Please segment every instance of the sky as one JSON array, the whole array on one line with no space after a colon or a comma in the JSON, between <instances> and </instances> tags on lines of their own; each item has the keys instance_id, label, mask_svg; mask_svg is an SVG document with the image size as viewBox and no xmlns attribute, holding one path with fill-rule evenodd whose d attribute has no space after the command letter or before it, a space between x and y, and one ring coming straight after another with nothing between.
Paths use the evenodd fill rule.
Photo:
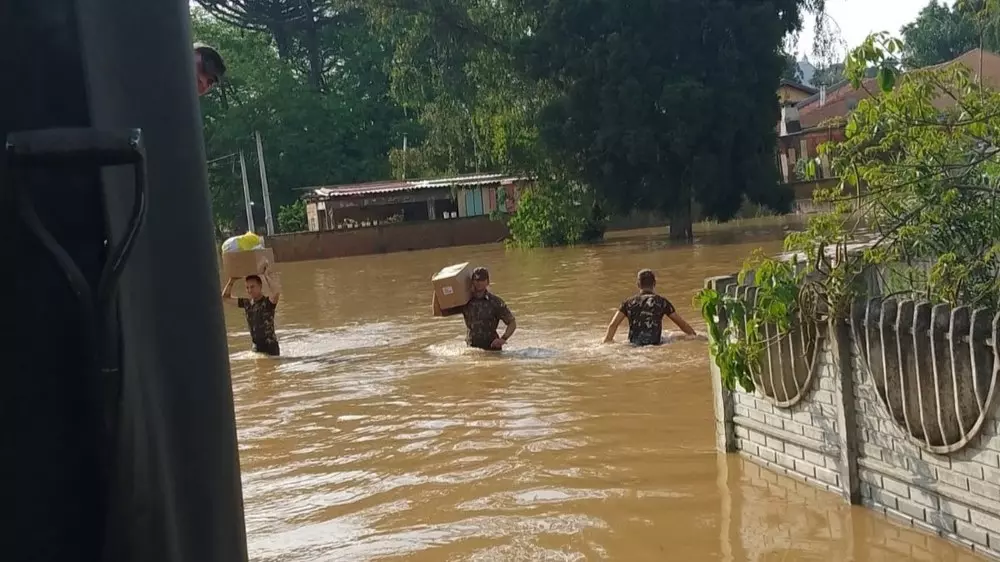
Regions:
<instances>
[{"instance_id":1,"label":"sky","mask_svg":"<svg viewBox=\"0 0 1000 562\"><path fill-rule=\"evenodd\" d=\"M839 26L843 37L849 49L858 46L871 32L888 31L897 36L902 26L914 20L922 8L928 4L930 0L826 0L827 13ZM803 54L809 57L814 34L811 19L807 15L805 28L801 33L798 44L798 53L800 60ZM938 0L942 3L953 5L955 0Z\"/></svg>"}]
</instances>

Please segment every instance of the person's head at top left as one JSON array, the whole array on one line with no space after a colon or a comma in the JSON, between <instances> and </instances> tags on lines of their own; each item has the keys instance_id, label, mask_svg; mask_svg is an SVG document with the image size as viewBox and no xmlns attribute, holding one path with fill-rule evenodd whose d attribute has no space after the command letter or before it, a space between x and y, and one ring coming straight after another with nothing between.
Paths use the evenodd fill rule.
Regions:
<instances>
[{"instance_id":1,"label":"person's head at top left","mask_svg":"<svg viewBox=\"0 0 1000 562\"><path fill-rule=\"evenodd\" d=\"M247 293L252 300L256 301L263 297L263 286L261 277L257 275L250 275L245 278L245 285Z\"/></svg>"},{"instance_id":2,"label":"person's head at top left","mask_svg":"<svg viewBox=\"0 0 1000 562\"><path fill-rule=\"evenodd\" d=\"M209 92L221 81L225 74L226 68L223 58L215 49L207 45L198 42L194 46L194 55L195 61L197 90L199 97Z\"/></svg>"}]
</instances>

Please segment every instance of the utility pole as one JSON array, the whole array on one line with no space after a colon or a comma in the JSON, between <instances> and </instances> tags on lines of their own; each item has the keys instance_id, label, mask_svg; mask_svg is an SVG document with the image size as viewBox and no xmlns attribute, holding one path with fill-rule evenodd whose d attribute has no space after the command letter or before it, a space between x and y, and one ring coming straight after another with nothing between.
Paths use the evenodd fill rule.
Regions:
<instances>
[{"instance_id":1,"label":"utility pole","mask_svg":"<svg viewBox=\"0 0 1000 562\"><path fill-rule=\"evenodd\" d=\"M269 195L269 190L263 153L261 136L259 131L255 131L256 144L261 180L266 227L268 236L274 235L275 231L272 214Z\"/></svg>"},{"instance_id":2,"label":"utility pole","mask_svg":"<svg viewBox=\"0 0 1000 562\"><path fill-rule=\"evenodd\" d=\"M403 152L402 175L402 179L405 180L406 178L407 142L407 136L405 133L403 136Z\"/></svg>"},{"instance_id":3,"label":"utility pole","mask_svg":"<svg viewBox=\"0 0 1000 562\"><path fill-rule=\"evenodd\" d=\"M252 203L247 175L245 159L243 150L240 148L239 156L242 180L244 191L247 220L247 227L249 232L255 232L254 219L252 209Z\"/></svg>"}]
</instances>

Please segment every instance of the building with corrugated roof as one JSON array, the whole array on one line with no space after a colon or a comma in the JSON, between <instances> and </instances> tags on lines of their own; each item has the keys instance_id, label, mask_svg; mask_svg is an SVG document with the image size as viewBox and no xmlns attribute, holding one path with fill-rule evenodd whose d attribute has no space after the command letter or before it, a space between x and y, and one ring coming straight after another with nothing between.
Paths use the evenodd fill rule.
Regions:
<instances>
[{"instance_id":1,"label":"building with corrugated roof","mask_svg":"<svg viewBox=\"0 0 1000 562\"><path fill-rule=\"evenodd\" d=\"M470 174L444 178L413 180L398 180L306 188L303 198L306 202L309 231L328 231L378 226L403 222L445 220L491 215L495 212L514 213L521 189L531 181L528 177L497 174Z\"/></svg>"}]
</instances>

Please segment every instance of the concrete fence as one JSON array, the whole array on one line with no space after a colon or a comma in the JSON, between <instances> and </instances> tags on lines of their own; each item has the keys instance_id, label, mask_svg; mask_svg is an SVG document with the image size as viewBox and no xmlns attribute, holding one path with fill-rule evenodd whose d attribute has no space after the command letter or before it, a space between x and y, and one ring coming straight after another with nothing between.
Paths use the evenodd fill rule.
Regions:
<instances>
[{"instance_id":1,"label":"concrete fence","mask_svg":"<svg viewBox=\"0 0 1000 562\"><path fill-rule=\"evenodd\" d=\"M864 505L905 524L945 538L1000 561L1000 430L995 404L1000 357L994 343L1000 329L1000 316L987 311L889 298L855 303L850 317L821 323L797 318L788 334L779 339L773 327L764 327L769 343L760 360L760 372L753 373L756 393L724 390L717 365L711 364L719 449L738 454L762 467L837 494L852 504ZM751 307L757 298L754 287L738 287L734 276L708 279L705 286L740 298Z\"/></svg>"}]
</instances>

